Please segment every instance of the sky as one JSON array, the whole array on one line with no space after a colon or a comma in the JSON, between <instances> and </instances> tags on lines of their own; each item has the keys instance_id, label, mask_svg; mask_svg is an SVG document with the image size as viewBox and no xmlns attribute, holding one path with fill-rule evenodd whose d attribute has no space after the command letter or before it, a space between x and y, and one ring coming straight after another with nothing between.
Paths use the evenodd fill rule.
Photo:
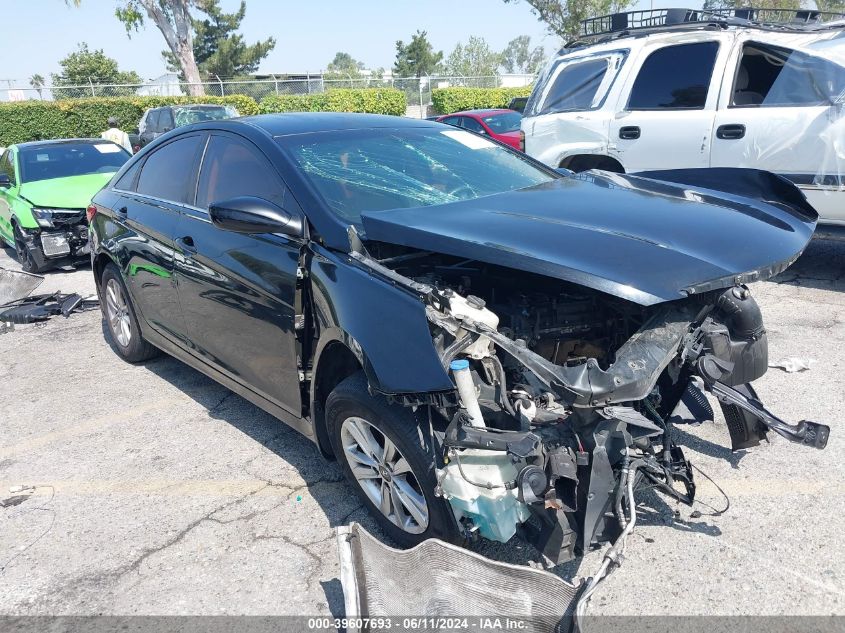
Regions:
<instances>
[{"instance_id":1,"label":"sky","mask_svg":"<svg viewBox=\"0 0 845 633\"><path fill-rule=\"evenodd\" d=\"M288 0L247 0L247 10L241 31L249 43L273 35L277 46L259 67L261 73L296 73L324 69L338 51L346 51L369 67L393 67L396 40L408 41L417 29L426 30L433 45L447 55L457 43L473 35L483 36L494 50L501 50L516 36L528 34L535 44L544 44L550 53L558 44L557 38L549 34L524 3L505 3L501 0L314 0L307 2ZM49 79L49 73L60 71L57 62L85 41L92 50L102 48L107 55L117 60L121 70L135 70L145 79L160 76L166 69L159 52L166 47L161 33L151 23L128 39L123 26L114 15L116 0L83 0L80 8L67 7L62 0L2 0L7 26L13 23L17 27L3 29L2 42L5 51L16 51L15 55L7 55L0 76L0 83L6 85L9 79L27 82L31 75L38 73ZM239 0L221 0L224 10L237 10Z\"/></svg>"},{"instance_id":2,"label":"sky","mask_svg":"<svg viewBox=\"0 0 845 633\"><path fill-rule=\"evenodd\" d=\"M501 0L295 0L247 0L247 10L241 31L249 43L273 35L277 41L276 47L260 66L260 73L297 73L324 69L338 51L347 52L370 68L393 67L396 40L408 41L417 29L426 30L433 45L447 55L458 42L467 40L470 35L483 36L494 50L502 50L513 37L525 34L531 36L533 45L543 45L550 54L560 43L534 16L525 2L506 3ZM0 85L28 85L28 78L37 72L49 80L50 73L59 71L58 61L76 49L78 43L86 41L91 49L100 49L118 61L121 70L134 70L146 79L158 77L167 70L159 52L166 47L161 33L151 23L128 38L123 26L114 15L117 0L83 0L80 8L68 7L63 0L1 0L6 26L0 39L7 54L0 75ZM239 0L222 0L223 10L232 11L239 6ZM677 5L677 0L655 0L654 7ZM640 8L649 8L651 0L641 0Z\"/></svg>"}]
</instances>

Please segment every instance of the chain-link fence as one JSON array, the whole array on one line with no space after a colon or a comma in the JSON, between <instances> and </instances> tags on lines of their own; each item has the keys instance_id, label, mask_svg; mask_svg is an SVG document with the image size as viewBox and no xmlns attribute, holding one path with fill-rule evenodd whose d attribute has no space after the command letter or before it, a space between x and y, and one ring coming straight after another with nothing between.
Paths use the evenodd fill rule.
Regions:
<instances>
[{"instance_id":1,"label":"chain-link fence","mask_svg":"<svg viewBox=\"0 0 845 633\"><path fill-rule=\"evenodd\" d=\"M71 98L133 96L173 96L194 94L193 88L200 88L202 94L220 96L239 94L247 95L258 101L271 94L286 95L301 95L321 92L334 88L366 88L391 87L405 91L410 115L424 116L431 103L431 93L433 89L458 86L483 88L528 86L533 80L534 75L507 75L472 77L431 76L404 78L370 78L326 79L319 75L290 79L266 78L242 81L212 81L199 84L190 84L179 81L177 75L170 75L142 84L100 84L92 82L74 85L33 85L30 81L10 80L0 80L0 101L51 100Z\"/></svg>"}]
</instances>

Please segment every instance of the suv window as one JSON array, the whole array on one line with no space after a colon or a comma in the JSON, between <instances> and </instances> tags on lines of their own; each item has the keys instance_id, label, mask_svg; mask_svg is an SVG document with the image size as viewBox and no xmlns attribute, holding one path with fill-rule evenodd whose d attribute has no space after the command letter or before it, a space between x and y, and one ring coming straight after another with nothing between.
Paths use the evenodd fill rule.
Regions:
<instances>
[{"instance_id":1,"label":"suv window","mask_svg":"<svg viewBox=\"0 0 845 633\"><path fill-rule=\"evenodd\" d=\"M196 207L206 208L211 204L240 196L253 196L265 199L281 207L284 205L285 188L280 179L263 154L246 142L229 137L212 135L204 156L197 191Z\"/></svg>"},{"instance_id":2,"label":"suv window","mask_svg":"<svg viewBox=\"0 0 845 633\"><path fill-rule=\"evenodd\" d=\"M716 41L668 46L655 51L646 59L632 88L628 104L628 110L695 109L703 109L705 105L719 45Z\"/></svg>"},{"instance_id":3,"label":"suv window","mask_svg":"<svg viewBox=\"0 0 845 633\"><path fill-rule=\"evenodd\" d=\"M187 204L193 203L189 194L189 184L193 182L193 176L195 160L203 138L200 134L195 136L182 137L159 148L148 157L143 165L137 186L137 192L165 200Z\"/></svg>"},{"instance_id":4,"label":"suv window","mask_svg":"<svg viewBox=\"0 0 845 633\"><path fill-rule=\"evenodd\" d=\"M810 106L827 105L838 99L845 89L845 69L824 59L791 49L751 42L744 44L734 83L731 105L743 107L792 106Z\"/></svg>"},{"instance_id":5,"label":"suv window","mask_svg":"<svg viewBox=\"0 0 845 633\"><path fill-rule=\"evenodd\" d=\"M162 108L159 114L158 127L157 131L162 132L168 131L174 129L173 111L169 108Z\"/></svg>"},{"instance_id":6,"label":"suv window","mask_svg":"<svg viewBox=\"0 0 845 633\"><path fill-rule=\"evenodd\" d=\"M546 81L540 79L540 92L533 94L526 107L530 116L534 116L559 112L582 111L595 109L601 107L627 56L627 51L622 50L603 54L599 56L592 56L560 60L550 70Z\"/></svg>"},{"instance_id":7,"label":"suv window","mask_svg":"<svg viewBox=\"0 0 845 633\"><path fill-rule=\"evenodd\" d=\"M159 121L160 109L154 109L149 111L148 116L146 120L146 126L144 131L149 133L153 133L158 131L158 125Z\"/></svg>"},{"instance_id":8,"label":"suv window","mask_svg":"<svg viewBox=\"0 0 845 633\"><path fill-rule=\"evenodd\" d=\"M12 150L6 150L0 159L0 173L5 174L9 177L9 179L13 186L16 185L16 179L15 172L11 158L12 158Z\"/></svg>"}]
</instances>

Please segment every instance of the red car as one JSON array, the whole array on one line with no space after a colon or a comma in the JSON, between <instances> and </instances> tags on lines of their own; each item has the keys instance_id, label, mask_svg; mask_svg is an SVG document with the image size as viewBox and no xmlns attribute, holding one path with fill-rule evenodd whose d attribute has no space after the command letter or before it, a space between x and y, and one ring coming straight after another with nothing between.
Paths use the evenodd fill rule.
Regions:
<instances>
[{"instance_id":1,"label":"red car","mask_svg":"<svg viewBox=\"0 0 845 633\"><path fill-rule=\"evenodd\" d=\"M521 142L520 124L522 116L519 112L507 109L479 109L453 113L439 117L437 121L465 129L480 134L487 135L516 149L522 151Z\"/></svg>"}]
</instances>

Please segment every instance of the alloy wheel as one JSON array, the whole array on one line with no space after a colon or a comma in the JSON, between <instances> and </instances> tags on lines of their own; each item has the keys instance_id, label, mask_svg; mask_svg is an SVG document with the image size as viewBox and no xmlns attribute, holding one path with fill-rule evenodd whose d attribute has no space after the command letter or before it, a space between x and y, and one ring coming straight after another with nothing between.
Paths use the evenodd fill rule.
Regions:
<instances>
[{"instance_id":1,"label":"alloy wheel","mask_svg":"<svg viewBox=\"0 0 845 633\"><path fill-rule=\"evenodd\" d=\"M359 417L349 417L342 423L340 432L344 455L355 479L372 503L394 524L405 532L419 534L428 529L429 513L427 503L421 487L408 462L394 443L383 433L369 422Z\"/></svg>"},{"instance_id":2,"label":"alloy wheel","mask_svg":"<svg viewBox=\"0 0 845 633\"><path fill-rule=\"evenodd\" d=\"M112 333L119 344L124 348L129 346L132 334L131 329L131 323L128 304L122 288L116 279L110 278L106 285L106 307L108 323Z\"/></svg>"}]
</instances>

